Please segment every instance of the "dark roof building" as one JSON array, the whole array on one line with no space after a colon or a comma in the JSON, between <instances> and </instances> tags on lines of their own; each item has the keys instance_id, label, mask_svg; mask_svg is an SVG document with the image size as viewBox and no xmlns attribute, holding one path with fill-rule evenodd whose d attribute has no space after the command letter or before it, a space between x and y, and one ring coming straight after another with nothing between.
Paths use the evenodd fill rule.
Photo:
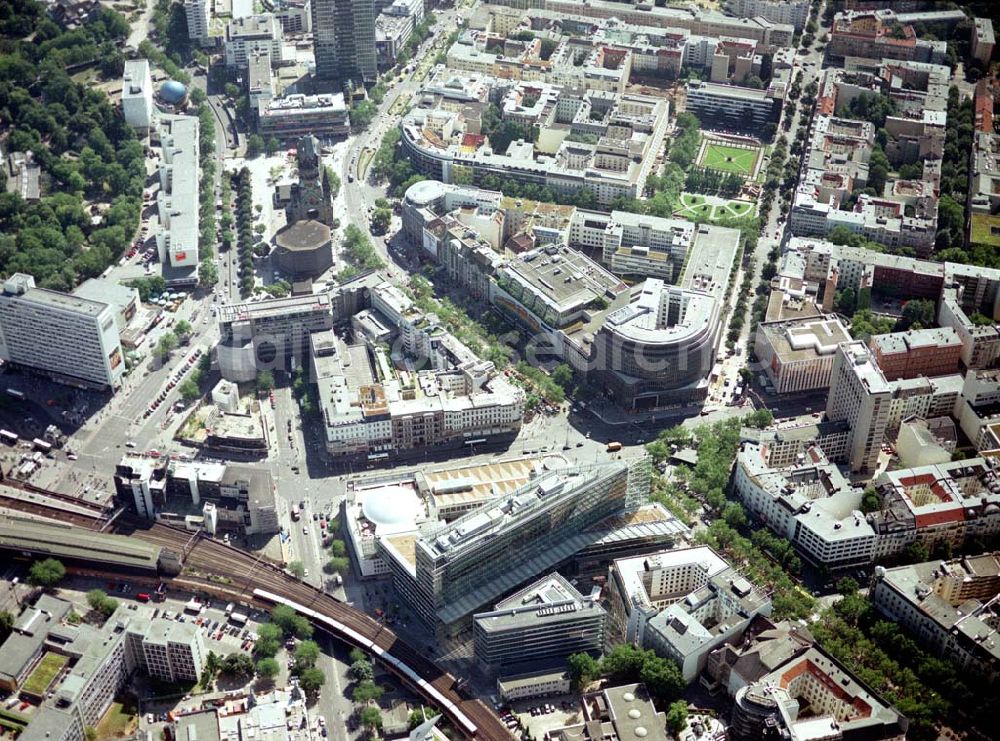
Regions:
<instances>
[{"instance_id":1,"label":"dark roof building","mask_svg":"<svg viewBox=\"0 0 1000 741\"><path fill-rule=\"evenodd\" d=\"M289 275L296 281L305 278L317 278L334 264L330 228L316 220L296 221L286 226L275 235L275 244L274 263L280 271Z\"/></svg>"}]
</instances>

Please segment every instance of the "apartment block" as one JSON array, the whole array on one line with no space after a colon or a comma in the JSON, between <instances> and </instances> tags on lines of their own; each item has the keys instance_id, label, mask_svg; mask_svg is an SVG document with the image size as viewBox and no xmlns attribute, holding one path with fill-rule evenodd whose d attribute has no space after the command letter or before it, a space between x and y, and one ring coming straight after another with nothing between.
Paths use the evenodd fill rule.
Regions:
<instances>
[{"instance_id":1,"label":"apartment block","mask_svg":"<svg viewBox=\"0 0 1000 741\"><path fill-rule=\"evenodd\" d=\"M886 185L889 195L877 198L862 192L852 210L839 210L837 206L839 195L847 192L845 176L835 173L827 176L820 175L819 182L802 181L796 190L789 218L789 227L796 236L825 236L832 228L841 227L868 240L894 247L911 247L919 254L927 256L933 249L936 232L938 202L932 183L920 181L895 181Z\"/></svg>"},{"instance_id":2,"label":"apartment block","mask_svg":"<svg viewBox=\"0 0 1000 741\"><path fill-rule=\"evenodd\" d=\"M833 204L837 206L852 193L865 187L868 180L868 165L874 145L875 127L871 122L841 118L817 113L811 126L803 182L813 187L818 201Z\"/></svg>"},{"instance_id":3,"label":"apartment block","mask_svg":"<svg viewBox=\"0 0 1000 741\"><path fill-rule=\"evenodd\" d=\"M449 107L415 108L400 121L402 147L418 171L427 176L448 183L463 181L492 190L502 177L545 187L568 196L587 188L601 205L607 206L620 196L635 198L642 192L669 125L669 103L661 98L627 93L621 94L567 85L545 85L535 82L520 82L512 89L506 88L502 110L505 118L539 126L538 141L513 141L503 152L494 151L488 139L479 132L480 106L471 105L455 111ZM499 82L490 86L499 94Z\"/></svg>"},{"instance_id":4,"label":"apartment block","mask_svg":"<svg viewBox=\"0 0 1000 741\"><path fill-rule=\"evenodd\" d=\"M508 674L519 671L518 667L561 662L572 653L586 652L596 656L603 653L605 647L606 613L594 595L587 597L580 594L561 574L552 573L497 603L492 611L474 614L473 621L475 655L478 662L489 669Z\"/></svg>"},{"instance_id":5,"label":"apartment block","mask_svg":"<svg viewBox=\"0 0 1000 741\"><path fill-rule=\"evenodd\" d=\"M754 517L780 536L786 538L806 560L815 565L832 569L844 569L869 564L873 560L876 544L876 533L860 511L862 490L853 486L818 447L807 448L804 458L783 467L769 465L767 443L743 442L738 454L733 481L733 491Z\"/></svg>"},{"instance_id":6,"label":"apartment block","mask_svg":"<svg viewBox=\"0 0 1000 741\"><path fill-rule=\"evenodd\" d=\"M212 6L211 0L184 0L183 5L186 18L189 38L203 46L209 45L210 41L211 12Z\"/></svg>"},{"instance_id":7,"label":"apartment block","mask_svg":"<svg viewBox=\"0 0 1000 741\"><path fill-rule=\"evenodd\" d=\"M639 4L615 2L611 0L589 0L585 5L571 0L533 0L529 3L522 0L489 0L488 5L510 6L520 8L530 6L558 14L564 18L578 17L593 21L599 21L614 18L628 24L687 30L693 35L714 37L725 36L752 39L769 48L790 46L795 29L789 24L770 21L765 17L733 17L714 10L699 8L650 6Z\"/></svg>"},{"instance_id":8,"label":"apartment block","mask_svg":"<svg viewBox=\"0 0 1000 741\"><path fill-rule=\"evenodd\" d=\"M977 17L973 19L973 24L970 34L971 45L970 50L970 56L978 61L985 69L989 69L995 47L995 34L991 18L985 17Z\"/></svg>"},{"instance_id":9,"label":"apartment block","mask_svg":"<svg viewBox=\"0 0 1000 741\"><path fill-rule=\"evenodd\" d=\"M962 348L961 338L952 327L911 330L870 337L869 345L876 362L888 381L955 374L959 371Z\"/></svg>"},{"instance_id":10,"label":"apartment block","mask_svg":"<svg viewBox=\"0 0 1000 741\"><path fill-rule=\"evenodd\" d=\"M609 573L610 605L613 634L616 640L625 640L676 661L686 682L692 682L705 666L709 652L721 644L736 638L757 614L769 615L771 610L770 598L742 576L709 547L700 547L665 551L645 556L615 560Z\"/></svg>"},{"instance_id":11,"label":"apartment block","mask_svg":"<svg viewBox=\"0 0 1000 741\"><path fill-rule=\"evenodd\" d=\"M835 422L814 419L806 421L794 418L761 430L754 428L742 428L740 432L740 441L758 444L765 463L770 468L779 469L791 467L806 460L809 449L815 447L820 448L829 461L841 462L846 460L850 429L846 422Z\"/></svg>"},{"instance_id":12,"label":"apartment block","mask_svg":"<svg viewBox=\"0 0 1000 741\"><path fill-rule=\"evenodd\" d=\"M19 737L33 741L85 741L87 729L96 727L118 695L124 691L138 670L165 681L197 681L205 660L200 635L192 624L182 624L161 619L151 620L144 607L134 613L121 608L101 625L67 623L71 603L43 594L33 605L26 607L15 622L12 632L0 647L0 686L32 695L36 692L23 685L26 680L50 670L41 664L62 665L33 699L37 704ZM162 642L164 649L161 653L156 646Z\"/></svg>"},{"instance_id":13,"label":"apartment block","mask_svg":"<svg viewBox=\"0 0 1000 741\"><path fill-rule=\"evenodd\" d=\"M885 472L874 481L882 502L879 510L869 515L869 519L878 534L876 557L880 559L901 554L912 542L919 542L930 548L947 543L951 548L960 549L973 540L987 542L1000 531L1000 479L989 462L981 457Z\"/></svg>"},{"instance_id":14,"label":"apartment block","mask_svg":"<svg viewBox=\"0 0 1000 741\"><path fill-rule=\"evenodd\" d=\"M729 737L735 741L753 741L773 735L779 738L803 739L820 737L834 739L869 739L875 741L905 741L909 721L885 700L877 695L847 668L815 643L805 651L785 661L753 683L743 686L734 693ZM751 654L748 663L757 658Z\"/></svg>"},{"instance_id":15,"label":"apartment block","mask_svg":"<svg viewBox=\"0 0 1000 741\"><path fill-rule=\"evenodd\" d=\"M780 115L783 97L783 90L763 90L699 81L694 81L687 84L687 96L686 101L687 111L693 113L703 121L712 121L714 125L740 131L762 131L770 124L775 126Z\"/></svg>"},{"instance_id":16,"label":"apartment block","mask_svg":"<svg viewBox=\"0 0 1000 741\"><path fill-rule=\"evenodd\" d=\"M142 665L145 672L154 677L169 682L196 681L200 678L206 655L201 634L193 623L182 623L162 618L155 618L150 621L141 641L142 655Z\"/></svg>"},{"instance_id":17,"label":"apartment block","mask_svg":"<svg viewBox=\"0 0 1000 741\"><path fill-rule=\"evenodd\" d=\"M678 280L687 256L700 233L694 224L683 220L649 216L614 210L609 214L580 210L576 210L570 223L568 240L571 246L599 250L603 264L619 275L658 278L674 284Z\"/></svg>"},{"instance_id":18,"label":"apartment block","mask_svg":"<svg viewBox=\"0 0 1000 741\"><path fill-rule=\"evenodd\" d=\"M834 57L860 57L925 62L936 62L943 58L943 50L939 42L918 39L914 27L899 17L891 10L875 10L871 11L847 11L839 13L835 16L826 53Z\"/></svg>"},{"instance_id":19,"label":"apartment block","mask_svg":"<svg viewBox=\"0 0 1000 741\"><path fill-rule=\"evenodd\" d=\"M914 635L916 639L936 654L975 676L996 679L1000 665L1000 651L994 617L1000 603L1000 554L995 552L943 561L935 561L877 570L870 597L875 607L889 619Z\"/></svg>"},{"instance_id":20,"label":"apartment block","mask_svg":"<svg viewBox=\"0 0 1000 741\"><path fill-rule=\"evenodd\" d=\"M852 431L849 457L851 471L869 471L875 468L889 420L893 389L862 342L852 342L839 345L835 356L826 411L827 418L833 421L847 421Z\"/></svg>"},{"instance_id":21,"label":"apartment block","mask_svg":"<svg viewBox=\"0 0 1000 741\"><path fill-rule=\"evenodd\" d=\"M808 19L810 4L807 0L727 0L724 7L726 11L740 18L751 18L762 17L772 22L791 25L800 33L804 28Z\"/></svg>"},{"instance_id":22,"label":"apartment block","mask_svg":"<svg viewBox=\"0 0 1000 741\"><path fill-rule=\"evenodd\" d=\"M960 398L955 406L953 414L965 435L979 452L992 451L1000 448L1000 370L969 370L965 376Z\"/></svg>"},{"instance_id":23,"label":"apartment block","mask_svg":"<svg viewBox=\"0 0 1000 741\"><path fill-rule=\"evenodd\" d=\"M755 337L754 350L764 372L777 393L796 393L829 388L835 352L839 344L851 340L848 330L835 314L783 321L765 322L758 325Z\"/></svg>"},{"instance_id":24,"label":"apartment block","mask_svg":"<svg viewBox=\"0 0 1000 741\"><path fill-rule=\"evenodd\" d=\"M977 95L977 116L981 109L980 124L974 135L973 148L970 158L970 184L968 200L969 217L967 234L970 245L997 248L1000 244L1000 135L994 134L992 124L993 96L992 89L988 89L983 95Z\"/></svg>"},{"instance_id":25,"label":"apartment block","mask_svg":"<svg viewBox=\"0 0 1000 741\"><path fill-rule=\"evenodd\" d=\"M48 376L59 382L88 388L115 389L120 385L125 368L114 309L110 304L36 287L33 276L16 272L5 280L0 298L0 356L4 361Z\"/></svg>"}]
</instances>

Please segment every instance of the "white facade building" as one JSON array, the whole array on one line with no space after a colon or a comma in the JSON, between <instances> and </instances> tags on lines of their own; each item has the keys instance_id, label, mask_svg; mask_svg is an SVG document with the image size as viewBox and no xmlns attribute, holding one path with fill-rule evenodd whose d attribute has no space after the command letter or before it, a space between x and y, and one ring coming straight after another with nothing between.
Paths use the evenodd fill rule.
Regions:
<instances>
[{"instance_id":1,"label":"white facade building","mask_svg":"<svg viewBox=\"0 0 1000 741\"><path fill-rule=\"evenodd\" d=\"M235 19L229 22L226 27L224 51L225 63L227 67L236 68L242 71L251 55L257 53L269 54L272 66L277 66L283 60L282 46L284 38L281 24L275 15L269 13Z\"/></svg>"},{"instance_id":2,"label":"white facade building","mask_svg":"<svg viewBox=\"0 0 1000 741\"><path fill-rule=\"evenodd\" d=\"M149 64L146 59L126 60L123 78L122 95L122 108L124 117L127 123L135 129L146 130L152 125L153 107L153 91Z\"/></svg>"},{"instance_id":3,"label":"white facade building","mask_svg":"<svg viewBox=\"0 0 1000 741\"><path fill-rule=\"evenodd\" d=\"M793 393L829 388L835 352L839 343L851 340L848 330L835 315L763 323L757 326L754 349L762 368L778 393Z\"/></svg>"},{"instance_id":4,"label":"white facade building","mask_svg":"<svg viewBox=\"0 0 1000 741\"><path fill-rule=\"evenodd\" d=\"M197 117L179 116L166 119L161 122L162 162L159 169L160 187L157 202L161 230L157 235L157 247L161 264L176 267L197 267L199 259L199 125Z\"/></svg>"},{"instance_id":5,"label":"white facade building","mask_svg":"<svg viewBox=\"0 0 1000 741\"><path fill-rule=\"evenodd\" d=\"M757 614L770 615L771 599L745 579L710 547L700 546L693 548L668 550L649 555L614 560L609 579L611 620L617 637L670 658L678 664L686 682L692 682L704 667L709 653L721 644L740 634Z\"/></svg>"},{"instance_id":6,"label":"white facade building","mask_svg":"<svg viewBox=\"0 0 1000 741\"><path fill-rule=\"evenodd\" d=\"M803 458L792 465L780 468L770 466L767 443L743 442L737 456L733 485L734 492L754 517L780 536L789 540L802 556L815 565L844 568L871 563L876 547L876 533L860 511L863 492L852 485L816 446L808 448Z\"/></svg>"},{"instance_id":7,"label":"white facade building","mask_svg":"<svg viewBox=\"0 0 1000 741\"><path fill-rule=\"evenodd\" d=\"M4 282L0 302L0 358L8 362L47 374L59 381L74 385L101 388L119 387L125 368L114 308L109 304L35 287L34 277L16 272Z\"/></svg>"},{"instance_id":8,"label":"white facade building","mask_svg":"<svg viewBox=\"0 0 1000 741\"><path fill-rule=\"evenodd\" d=\"M188 30L189 38L204 46L208 43L210 32L212 0L184 0L184 7Z\"/></svg>"}]
</instances>

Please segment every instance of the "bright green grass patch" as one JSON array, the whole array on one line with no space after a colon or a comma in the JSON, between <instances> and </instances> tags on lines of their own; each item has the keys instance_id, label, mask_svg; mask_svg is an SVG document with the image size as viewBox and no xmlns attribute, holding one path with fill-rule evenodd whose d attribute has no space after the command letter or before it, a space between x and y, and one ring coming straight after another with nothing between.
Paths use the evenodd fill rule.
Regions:
<instances>
[{"instance_id":1,"label":"bright green grass patch","mask_svg":"<svg viewBox=\"0 0 1000 741\"><path fill-rule=\"evenodd\" d=\"M119 702L114 702L97 726L97 737L101 739L120 738L131 735L138 721L134 707L128 707Z\"/></svg>"},{"instance_id":2,"label":"bright green grass patch","mask_svg":"<svg viewBox=\"0 0 1000 741\"><path fill-rule=\"evenodd\" d=\"M1000 217L991 214L973 213L971 216L971 228L970 241L974 244L979 244L993 246L1000 246Z\"/></svg>"},{"instance_id":3,"label":"bright green grass patch","mask_svg":"<svg viewBox=\"0 0 1000 741\"><path fill-rule=\"evenodd\" d=\"M753 171L760 151L756 149L752 150L712 143L707 145L700 164L706 168L726 172L732 172L749 176Z\"/></svg>"},{"instance_id":4,"label":"bright green grass patch","mask_svg":"<svg viewBox=\"0 0 1000 741\"><path fill-rule=\"evenodd\" d=\"M67 657L49 652L44 655L23 686L23 690L32 695L43 695L58 673L67 662Z\"/></svg>"}]
</instances>

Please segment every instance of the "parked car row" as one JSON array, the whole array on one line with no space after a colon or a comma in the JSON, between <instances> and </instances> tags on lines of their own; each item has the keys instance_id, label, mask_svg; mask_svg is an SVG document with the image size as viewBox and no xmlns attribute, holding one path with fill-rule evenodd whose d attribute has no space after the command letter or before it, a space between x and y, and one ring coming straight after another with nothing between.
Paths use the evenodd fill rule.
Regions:
<instances>
[{"instance_id":1,"label":"parked car row","mask_svg":"<svg viewBox=\"0 0 1000 741\"><path fill-rule=\"evenodd\" d=\"M194 352L179 368L170 379L165 387L153 401L144 413L143 418L147 418L157 410L160 405L164 402L167 396L180 382L183 378L190 370L203 353L202 348L196 348Z\"/></svg>"}]
</instances>

